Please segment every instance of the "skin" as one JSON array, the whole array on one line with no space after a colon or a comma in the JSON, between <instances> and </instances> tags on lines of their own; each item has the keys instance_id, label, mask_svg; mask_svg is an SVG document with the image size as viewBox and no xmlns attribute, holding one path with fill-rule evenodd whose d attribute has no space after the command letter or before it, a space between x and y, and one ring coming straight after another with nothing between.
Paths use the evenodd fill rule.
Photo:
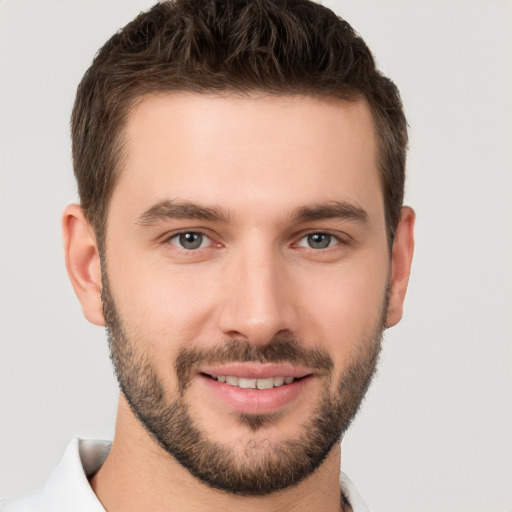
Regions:
<instances>
[{"instance_id":1,"label":"skin","mask_svg":"<svg viewBox=\"0 0 512 512\"><path fill-rule=\"evenodd\" d=\"M376 166L376 147L371 115L365 102L348 103L340 100L293 96L213 96L188 93L175 93L143 98L132 111L125 128L126 156L110 202L106 242L106 262L111 290L124 325L149 356L170 397L179 391L173 366L179 350L193 343L207 348L236 337L261 346L278 334L291 334L307 345L324 348L334 361L332 388L372 326L377 325L389 281L389 302L385 320L387 328L399 322L412 259L414 211L404 207L390 256L386 237L383 196ZM141 426L121 393L112 452L90 484L107 510L223 510L232 505L238 510L340 510L339 492L340 444L336 445L319 469L296 486L270 495L242 498L207 487L171 458ZM193 378L185 396L192 416L211 439L231 448L242 458L249 438L264 444L282 441L296 436L311 413L325 383L314 375L300 395L280 409L279 420L254 432L241 425L232 409L207 393L198 378ZM94 233L77 205L69 205L64 214L64 237L68 272L87 319L104 326L101 298L101 268ZM149 220L143 215L160 202L190 203L222 213L219 219L161 218ZM341 204L365 214L325 218L317 213L310 219L296 218L301 208ZM181 230L207 235L201 249L183 250L175 234ZM314 233L332 234L329 248L310 248L307 235Z\"/></svg>"}]
</instances>

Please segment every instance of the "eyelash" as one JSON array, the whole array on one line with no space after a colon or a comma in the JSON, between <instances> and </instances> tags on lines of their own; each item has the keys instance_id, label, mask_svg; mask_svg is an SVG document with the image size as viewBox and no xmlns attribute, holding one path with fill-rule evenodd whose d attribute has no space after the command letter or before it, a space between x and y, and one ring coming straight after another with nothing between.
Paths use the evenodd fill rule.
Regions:
<instances>
[{"instance_id":1,"label":"eyelash","mask_svg":"<svg viewBox=\"0 0 512 512\"><path fill-rule=\"evenodd\" d=\"M204 233L200 231L188 230L183 230L183 231L175 233L167 237L164 241L164 243L174 245L179 249L186 252L192 252L206 247L202 247L203 243L206 239L210 241L210 243L213 241L211 237ZM187 248L177 244L178 243L173 243L173 240L179 240L179 237L185 236L187 235L194 235L199 236L202 238L199 246L194 248Z\"/></svg>"},{"instance_id":2,"label":"eyelash","mask_svg":"<svg viewBox=\"0 0 512 512\"><path fill-rule=\"evenodd\" d=\"M325 250L340 244L343 240L338 236L328 232L320 231L313 231L315 232L310 232L301 237L296 245L300 247L305 247L309 249L321 251L321 250ZM317 236L328 237L329 241L327 247L312 247L308 245L299 245L304 240L308 241L305 243L312 242L311 238Z\"/></svg>"},{"instance_id":3,"label":"eyelash","mask_svg":"<svg viewBox=\"0 0 512 512\"><path fill-rule=\"evenodd\" d=\"M165 238L164 243L173 245L185 252L192 252L206 248L203 244L205 240L213 242L212 238L205 233L200 231L184 230L173 234ZM302 235L294 245L297 247L304 247L304 248L316 251L323 251L331 248L343 243L347 243L339 236L325 231L313 231ZM201 237L201 239L198 246L189 248L183 246L183 240L179 244L172 241L175 240L179 241L181 236L192 235L196 237ZM312 247L308 244L313 242L311 237L316 236L325 237L329 238L327 247ZM303 240L307 240L305 245L300 244ZM193 245L194 240L192 240Z\"/></svg>"}]
</instances>

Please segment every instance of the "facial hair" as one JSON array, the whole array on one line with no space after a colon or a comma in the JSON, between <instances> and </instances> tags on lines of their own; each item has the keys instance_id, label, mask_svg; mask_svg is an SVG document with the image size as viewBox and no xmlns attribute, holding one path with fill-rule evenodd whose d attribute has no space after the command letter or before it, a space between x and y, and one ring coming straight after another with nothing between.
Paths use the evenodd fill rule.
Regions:
<instances>
[{"instance_id":1,"label":"facial hair","mask_svg":"<svg viewBox=\"0 0 512 512\"><path fill-rule=\"evenodd\" d=\"M379 356L387 302L387 293L377 322L359 343L351 360L338 379L335 391L331 392L334 367L332 358L323 347L309 347L295 338L287 336L276 336L265 345L255 346L244 340L232 339L212 348L187 347L180 351L175 364L176 377L179 387L175 396L170 398L149 354L138 349L139 346L151 346L126 332L112 296L106 272L104 270L102 299L111 357L120 388L135 415L143 426L162 448L199 480L211 487L242 496L266 495L299 483L317 469L340 440L355 416L374 375ZM262 443L249 436L241 458L228 445L211 440L204 425L197 424L191 416L186 398L193 371L199 364L226 363L233 362L288 363L310 368L325 381L322 394L316 406L299 430L300 434L282 441ZM279 413L273 414L239 414L239 423L253 433L279 420Z\"/></svg>"}]
</instances>

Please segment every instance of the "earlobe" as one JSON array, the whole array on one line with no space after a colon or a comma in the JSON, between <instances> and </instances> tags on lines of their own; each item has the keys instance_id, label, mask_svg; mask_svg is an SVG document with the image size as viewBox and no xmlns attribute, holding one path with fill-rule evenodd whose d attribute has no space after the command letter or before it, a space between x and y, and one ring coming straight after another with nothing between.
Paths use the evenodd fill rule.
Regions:
<instances>
[{"instance_id":1,"label":"earlobe","mask_svg":"<svg viewBox=\"0 0 512 512\"><path fill-rule=\"evenodd\" d=\"M403 309L403 305L408 284L414 249L414 230L415 214L411 207L403 207L401 217L395 234L392 251L391 270L391 276L388 308L386 318L386 327L391 327L397 324L401 320Z\"/></svg>"},{"instance_id":2,"label":"earlobe","mask_svg":"<svg viewBox=\"0 0 512 512\"><path fill-rule=\"evenodd\" d=\"M101 291L102 287L100 257L93 228L85 217L80 206L76 204L71 204L65 208L62 222L66 267L74 290L81 304L84 315L91 323L101 326L105 325L102 308Z\"/></svg>"}]
</instances>

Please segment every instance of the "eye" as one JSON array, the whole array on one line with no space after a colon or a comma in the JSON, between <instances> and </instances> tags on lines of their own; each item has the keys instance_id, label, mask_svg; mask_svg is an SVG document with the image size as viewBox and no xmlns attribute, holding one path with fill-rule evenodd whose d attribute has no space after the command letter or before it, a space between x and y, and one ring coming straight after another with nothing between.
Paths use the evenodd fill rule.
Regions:
<instances>
[{"instance_id":1,"label":"eye","mask_svg":"<svg viewBox=\"0 0 512 512\"><path fill-rule=\"evenodd\" d=\"M296 244L300 247L306 247L314 249L325 249L339 243L339 239L335 236L328 233L316 232L318 233L311 233L305 236Z\"/></svg>"},{"instance_id":2,"label":"eye","mask_svg":"<svg viewBox=\"0 0 512 512\"><path fill-rule=\"evenodd\" d=\"M211 243L210 238L203 234L198 232L183 232L175 235L169 238L168 242L182 249L189 250L194 250L199 249L205 247Z\"/></svg>"}]
</instances>

